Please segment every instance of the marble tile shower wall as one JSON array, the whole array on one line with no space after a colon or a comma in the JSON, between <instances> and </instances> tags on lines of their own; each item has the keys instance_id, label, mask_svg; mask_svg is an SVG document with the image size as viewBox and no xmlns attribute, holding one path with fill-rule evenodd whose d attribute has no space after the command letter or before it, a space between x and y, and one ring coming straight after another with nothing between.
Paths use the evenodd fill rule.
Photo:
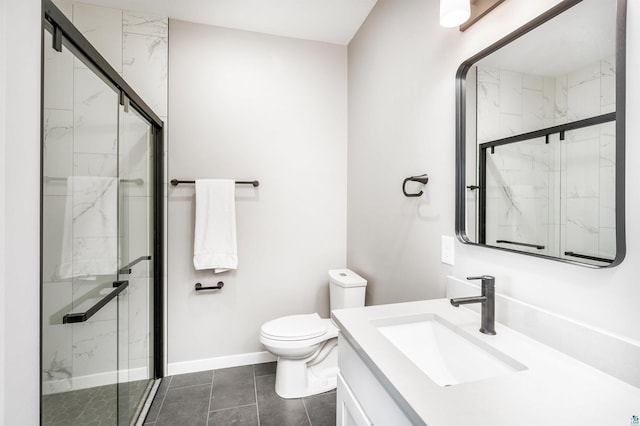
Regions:
<instances>
[{"instance_id":1,"label":"marble tile shower wall","mask_svg":"<svg viewBox=\"0 0 640 426\"><path fill-rule=\"evenodd\" d=\"M560 180L561 204L560 223L565 227L561 229L562 240L561 251L575 251L613 259L616 253L615 224L615 123L609 122L598 126L567 132L567 142L561 145ZM595 63L567 75L567 120L572 121L615 111L615 61L613 57Z\"/></svg>"},{"instance_id":2,"label":"marble tile shower wall","mask_svg":"<svg viewBox=\"0 0 640 426\"><path fill-rule=\"evenodd\" d=\"M147 146L148 129L133 115L121 115L119 131L117 94L111 90L90 70L65 49L62 53L52 51L48 33L45 42L45 89L44 98L44 125L45 175L53 177L81 176L104 177L117 176L118 168L122 177L144 179L144 185L129 185L124 189L128 208L121 213L121 237L125 232L130 244L121 248L124 263L148 251L148 238L145 220L150 213L149 183L151 178L151 160L143 154ZM43 393L50 393L104 384L113 378L116 355L116 310L111 308L99 313L85 324L61 325L62 315L74 307L69 304L113 277L66 277L60 273L60 259L70 258L75 262L90 248L97 235L84 236L74 227L72 244L60 244L70 233L64 226L69 196L64 181L44 180L44 217L45 223L43 281L43 337ZM62 0L54 2L166 124L167 107L168 19L160 17ZM129 327L121 330L128 341L129 379L136 380L147 374L150 363L148 349L150 344L144 324L148 323L150 315L149 292L152 271L148 262L142 262L128 278L130 283L128 294L120 307L128 306ZM117 240L118 235L110 232L98 237ZM163 183L166 197L166 176ZM164 159L166 165L166 139Z\"/></svg>"},{"instance_id":3,"label":"marble tile shower wall","mask_svg":"<svg viewBox=\"0 0 640 426\"><path fill-rule=\"evenodd\" d=\"M487 240L498 238L536 244L545 243L545 250L527 249L533 252L558 256L568 250L613 258L615 254L615 228L613 183L615 167L615 124L609 124L567 133L567 140L561 143L554 134L549 145L544 143L544 138L496 148L497 155L488 155L487 216ZM540 76L488 67L478 67L477 130L478 143L486 142L615 111L615 61L610 57L571 72L556 76Z\"/></svg>"}]
</instances>

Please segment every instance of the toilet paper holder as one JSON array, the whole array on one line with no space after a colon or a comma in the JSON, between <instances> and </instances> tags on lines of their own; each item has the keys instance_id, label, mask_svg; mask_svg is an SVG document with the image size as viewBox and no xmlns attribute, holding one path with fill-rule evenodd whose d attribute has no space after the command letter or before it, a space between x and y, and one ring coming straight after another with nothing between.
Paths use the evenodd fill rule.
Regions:
<instances>
[{"instance_id":1,"label":"toilet paper holder","mask_svg":"<svg viewBox=\"0 0 640 426\"><path fill-rule=\"evenodd\" d=\"M221 280L214 286L204 286L200 283L199 282L195 284L195 291L210 290L218 290L223 288L224 284Z\"/></svg>"}]
</instances>

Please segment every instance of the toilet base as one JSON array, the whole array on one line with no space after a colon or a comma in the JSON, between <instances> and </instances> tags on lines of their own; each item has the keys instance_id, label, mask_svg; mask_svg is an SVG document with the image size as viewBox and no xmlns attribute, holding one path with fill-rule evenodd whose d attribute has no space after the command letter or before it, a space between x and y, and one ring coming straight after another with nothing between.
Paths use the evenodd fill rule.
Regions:
<instances>
[{"instance_id":1,"label":"toilet base","mask_svg":"<svg viewBox=\"0 0 640 426\"><path fill-rule=\"evenodd\" d=\"M326 342L333 347L324 349L330 352L319 362L315 362L319 355L315 354L307 359L297 360L286 359L281 357L278 358L276 372L275 391L280 397L288 399L293 398L299 398L322 393L335 389L337 384L338 365L337 342L333 338L334 342Z\"/></svg>"}]
</instances>

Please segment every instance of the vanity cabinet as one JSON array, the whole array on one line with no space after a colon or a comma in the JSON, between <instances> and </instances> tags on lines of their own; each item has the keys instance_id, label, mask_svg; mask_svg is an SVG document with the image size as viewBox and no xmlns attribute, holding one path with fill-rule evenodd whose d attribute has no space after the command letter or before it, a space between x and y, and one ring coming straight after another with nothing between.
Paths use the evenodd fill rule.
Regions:
<instances>
[{"instance_id":1,"label":"vanity cabinet","mask_svg":"<svg viewBox=\"0 0 640 426\"><path fill-rule=\"evenodd\" d=\"M386 390L382 383L377 379L350 343L340 333L338 346L339 352L339 371L337 389L337 404L336 408L337 426L360 426L379 425L410 426L423 423L411 422Z\"/></svg>"},{"instance_id":2,"label":"vanity cabinet","mask_svg":"<svg viewBox=\"0 0 640 426\"><path fill-rule=\"evenodd\" d=\"M339 426L368 426L373 424L366 414L350 388L346 383L341 374L338 374L337 387L337 404L336 409L337 419L336 424Z\"/></svg>"}]
</instances>

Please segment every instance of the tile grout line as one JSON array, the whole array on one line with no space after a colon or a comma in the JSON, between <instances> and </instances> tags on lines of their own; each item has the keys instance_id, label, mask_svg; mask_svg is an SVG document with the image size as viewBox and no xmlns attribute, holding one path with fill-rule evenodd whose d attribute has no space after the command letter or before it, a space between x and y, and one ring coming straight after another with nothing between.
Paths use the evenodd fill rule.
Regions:
<instances>
[{"instance_id":1,"label":"tile grout line","mask_svg":"<svg viewBox=\"0 0 640 426\"><path fill-rule=\"evenodd\" d=\"M211 404L211 402L213 398L213 388L215 375L215 371L212 371L211 386L209 401L208 406L206 413L207 418L206 421L206 426L208 426L209 422L209 416Z\"/></svg>"},{"instance_id":2,"label":"tile grout line","mask_svg":"<svg viewBox=\"0 0 640 426\"><path fill-rule=\"evenodd\" d=\"M312 426L312 425L308 411L305 401L304 397L302 398L300 398L303 404L304 409L307 416L308 422L309 420L309 425Z\"/></svg>"},{"instance_id":3,"label":"tile grout line","mask_svg":"<svg viewBox=\"0 0 640 426\"><path fill-rule=\"evenodd\" d=\"M203 386L211 383L211 382L209 383L202 383L190 385L184 386L173 387L170 389L175 390L179 390L186 389L194 387Z\"/></svg>"},{"instance_id":4,"label":"tile grout line","mask_svg":"<svg viewBox=\"0 0 640 426\"><path fill-rule=\"evenodd\" d=\"M243 405L235 406L231 407L215 409L214 410L210 410L209 413L214 413L224 411L231 410L239 408L249 407L257 404L245 404Z\"/></svg>"},{"instance_id":5,"label":"tile grout line","mask_svg":"<svg viewBox=\"0 0 640 426\"><path fill-rule=\"evenodd\" d=\"M258 403L257 386L257 380L255 370L255 363L252 367L253 372L254 390L256 408L257 420L257 426L260 426L260 422L259 407Z\"/></svg>"}]
</instances>

